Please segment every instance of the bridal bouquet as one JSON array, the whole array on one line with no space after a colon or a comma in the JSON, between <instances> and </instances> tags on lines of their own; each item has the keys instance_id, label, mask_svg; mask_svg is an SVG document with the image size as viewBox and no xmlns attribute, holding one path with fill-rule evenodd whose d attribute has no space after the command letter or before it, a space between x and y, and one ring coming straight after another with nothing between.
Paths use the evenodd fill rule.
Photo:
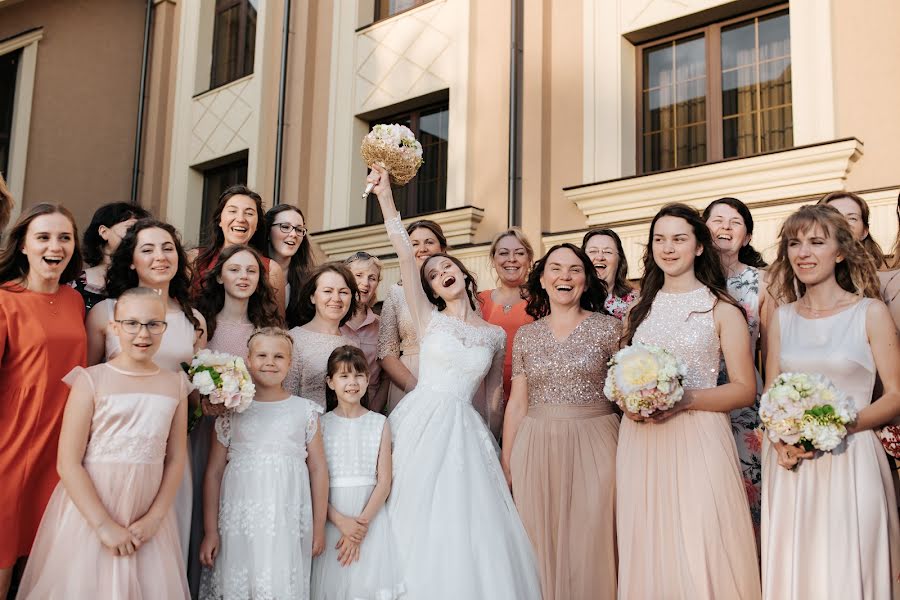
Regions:
<instances>
[{"instance_id":1,"label":"bridal bouquet","mask_svg":"<svg viewBox=\"0 0 900 600\"><path fill-rule=\"evenodd\" d=\"M366 165L379 164L387 170L394 185L402 186L409 182L416 174L423 162L423 152L421 144L416 140L411 130L404 126L396 124L378 124L363 138L361 148L362 157Z\"/></svg>"},{"instance_id":2,"label":"bridal bouquet","mask_svg":"<svg viewBox=\"0 0 900 600\"><path fill-rule=\"evenodd\" d=\"M770 440L800 445L807 450L831 451L838 446L847 434L846 425L854 421L857 415L857 410L851 399L835 387L829 379L819 374L793 373L782 373L775 381L770 390L761 397L759 414Z\"/></svg>"},{"instance_id":3,"label":"bridal bouquet","mask_svg":"<svg viewBox=\"0 0 900 600\"><path fill-rule=\"evenodd\" d=\"M647 344L636 343L617 352L609 362L609 369L604 388L604 394L624 410L647 417L658 411L668 410L683 398L684 391L682 385L686 372L684 367L672 353L660 347Z\"/></svg>"},{"instance_id":4,"label":"bridal bouquet","mask_svg":"<svg viewBox=\"0 0 900 600\"><path fill-rule=\"evenodd\" d=\"M191 378L191 382L200 394L208 396L211 404L223 404L227 408L242 413L252 401L255 394L255 388L243 359L229 354L204 349L198 352L187 369L188 374Z\"/></svg>"}]
</instances>

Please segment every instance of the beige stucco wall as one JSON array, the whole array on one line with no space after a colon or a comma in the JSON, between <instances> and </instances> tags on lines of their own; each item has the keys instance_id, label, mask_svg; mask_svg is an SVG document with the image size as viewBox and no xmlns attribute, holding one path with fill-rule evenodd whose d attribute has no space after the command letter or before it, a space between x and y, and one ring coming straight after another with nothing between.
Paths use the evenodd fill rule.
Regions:
<instances>
[{"instance_id":1,"label":"beige stucco wall","mask_svg":"<svg viewBox=\"0 0 900 600\"><path fill-rule=\"evenodd\" d=\"M135 125L139 87L145 4L139 0L84 0L64 3L36 0L0 6L0 40L42 26L43 38L39 41L23 198L25 207L44 201L62 202L74 212L81 227L85 227L97 205L112 201L127 201L130 196Z\"/></svg>"},{"instance_id":2,"label":"beige stucco wall","mask_svg":"<svg viewBox=\"0 0 900 600\"><path fill-rule=\"evenodd\" d=\"M842 137L855 136L865 144L865 154L848 177L848 188L856 190L900 185L900 169L897 164L900 153L900 119L897 114L900 103L900 39L897 35L897 27L900 22L900 3L895 0L866 0L864 9L854 0L833 0L832 12L834 53L833 58L837 136Z\"/></svg>"}]
</instances>

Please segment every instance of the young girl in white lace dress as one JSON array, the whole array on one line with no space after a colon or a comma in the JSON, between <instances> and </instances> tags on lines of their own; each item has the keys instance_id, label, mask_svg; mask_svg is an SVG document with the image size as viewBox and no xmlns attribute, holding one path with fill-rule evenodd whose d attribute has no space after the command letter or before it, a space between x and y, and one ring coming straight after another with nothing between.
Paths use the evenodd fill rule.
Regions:
<instances>
[{"instance_id":1,"label":"young girl in white lace dress","mask_svg":"<svg viewBox=\"0 0 900 600\"><path fill-rule=\"evenodd\" d=\"M361 404L367 393L369 376L366 356L359 348L347 345L334 349L327 362L326 388L327 413L320 419L330 477L330 491L324 553L313 561L312 598L316 600L393 600L403 595L404 589L399 572L392 534L384 504L391 488L392 467L391 456L391 432L385 416L365 409Z\"/></svg>"},{"instance_id":2,"label":"young girl in white lace dress","mask_svg":"<svg viewBox=\"0 0 900 600\"><path fill-rule=\"evenodd\" d=\"M217 419L204 485L204 537L200 550L201 561L205 567L201 580L200 595L201 599L242 600L253 598L276 598L280 600L308 600L311 560L323 550L328 496L328 476L322 437L318 427L318 415L322 409L312 401L288 394L282 386L291 360L292 342L286 331L274 327L257 331L249 340L248 367L256 386L256 395L250 406L242 413L230 413Z\"/></svg>"}]
</instances>

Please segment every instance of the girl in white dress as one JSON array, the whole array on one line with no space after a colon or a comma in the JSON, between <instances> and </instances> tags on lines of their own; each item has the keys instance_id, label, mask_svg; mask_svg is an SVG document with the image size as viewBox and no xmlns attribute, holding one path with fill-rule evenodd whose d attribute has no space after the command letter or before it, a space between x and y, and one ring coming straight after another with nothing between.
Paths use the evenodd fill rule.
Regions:
<instances>
[{"instance_id":1,"label":"girl in white dress","mask_svg":"<svg viewBox=\"0 0 900 600\"><path fill-rule=\"evenodd\" d=\"M537 566L527 534L516 510L499 462L497 444L472 402L484 380L491 410L499 411L502 405L503 362L506 349L505 334L499 327L487 323L477 314L475 282L461 262L445 254L434 255L417 268L411 243L393 201L388 173L376 165L368 178L377 194L389 236L399 258L404 291L420 341L419 377L415 389L403 398L389 417L393 440L393 485L387 508L397 545L401 571L409 598L433 600L527 600L541 598Z\"/></svg>"},{"instance_id":2,"label":"girl in white dress","mask_svg":"<svg viewBox=\"0 0 900 600\"><path fill-rule=\"evenodd\" d=\"M366 409L360 404L366 398L369 378L366 355L360 349L348 345L337 348L327 360L327 412L321 420L330 484L328 515L324 553L313 562L312 595L313 600L393 600L403 595L404 587L400 581L393 538L387 514L382 509L391 489L391 441L390 428L384 416Z\"/></svg>"},{"instance_id":3,"label":"girl in white dress","mask_svg":"<svg viewBox=\"0 0 900 600\"><path fill-rule=\"evenodd\" d=\"M215 426L216 439L213 443L205 476L204 499L204 538L200 548L201 561L205 567L201 580L200 599L243 600L251 598L276 598L280 600L308 600L311 560L323 551L328 490L328 476L321 433L318 429L319 406L312 401L288 394L282 387L291 359L291 339L283 329L267 328L257 331L249 342L248 367L256 386L255 399L244 412L227 414L217 419Z\"/></svg>"}]
</instances>

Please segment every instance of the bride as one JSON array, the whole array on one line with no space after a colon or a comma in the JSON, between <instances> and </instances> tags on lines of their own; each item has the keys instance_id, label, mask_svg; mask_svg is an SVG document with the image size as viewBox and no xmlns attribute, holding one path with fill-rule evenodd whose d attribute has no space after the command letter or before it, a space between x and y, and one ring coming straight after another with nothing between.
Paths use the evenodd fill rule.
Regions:
<instances>
[{"instance_id":1,"label":"bride","mask_svg":"<svg viewBox=\"0 0 900 600\"><path fill-rule=\"evenodd\" d=\"M412 246L395 205L386 171L375 165L368 178L381 206L387 232L399 258L405 296L420 339L420 373L416 387L398 405L389 417L393 438L393 486L387 505L400 554L400 563L410 600L491 599L527 600L540 598L540 584L530 542L515 508L498 459L496 443L471 401L483 378L493 392L489 406L498 411L502 398L502 372L506 333L498 327L486 323L476 314L474 281L461 262L443 253L432 256L417 270Z\"/></svg>"}]
</instances>

